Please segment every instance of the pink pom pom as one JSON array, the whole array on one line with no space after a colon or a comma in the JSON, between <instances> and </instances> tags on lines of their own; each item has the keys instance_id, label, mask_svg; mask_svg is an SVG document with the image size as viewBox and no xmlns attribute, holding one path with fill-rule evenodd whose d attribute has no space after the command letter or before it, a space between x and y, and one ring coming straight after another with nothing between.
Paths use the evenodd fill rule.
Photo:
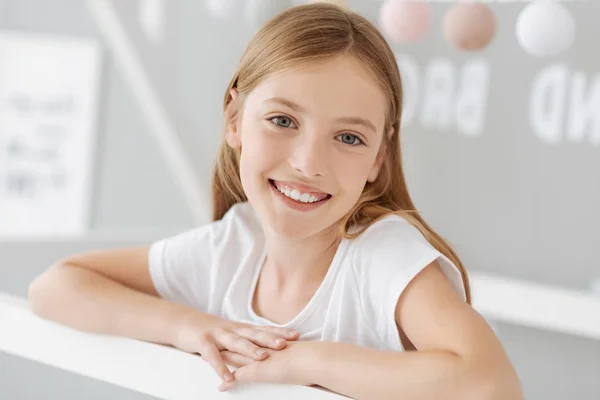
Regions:
<instances>
[{"instance_id":1,"label":"pink pom pom","mask_svg":"<svg viewBox=\"0 0 600 400\"><path fill-rule=\"evenodd\" d=\"M487 4L479 3L465 3L456 5L449 10L444 19L444 30L447 40L455 47L462 50L475 51L485 48L492 40L495 34L496 29L496 25L494 13Z\"/></svg>"},{"instance_id":2,"label":"pink pom pom","mask_svg":"<svg viewBox=\"0 0 600 400\"><path fill-rule=\"evenodd\" d=\"M382 30L392 40L399 43L412 43L422 38L428 32L431 22L431 9L428 3L424 0L388 0L381 6L379 18Z\"/></svg>"}]
</instances>

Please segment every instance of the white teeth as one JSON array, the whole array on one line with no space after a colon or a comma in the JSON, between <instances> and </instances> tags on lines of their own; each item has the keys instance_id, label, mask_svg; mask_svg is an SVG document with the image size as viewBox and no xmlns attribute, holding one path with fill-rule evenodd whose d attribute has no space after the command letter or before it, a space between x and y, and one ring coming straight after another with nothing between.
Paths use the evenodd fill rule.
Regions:
<instances>
[{"instance_id":1,"label":"white teeth","mask_svg":"<svg viewBox=\"0 0 600 400\"><path fill-rule=\"evenodd\" d=\"M307 193L303 193L300 197L300 199L298 199L302 202L306 202L304 203L308 202L311 196Z\"/></svg>"},{"instance_id":2,"label":"white teeth","mask_svg":"<svg viewBox=\"0 0 600 400\"><path fill-rule=\"evenodd\" d=\"M278 190L286 196L300 202L307 203L312 203L320 200L318 198L308 193L302 193L295 189L290 190L288 187L282 189L278 188Z\"/></svg>"}]
</instances>

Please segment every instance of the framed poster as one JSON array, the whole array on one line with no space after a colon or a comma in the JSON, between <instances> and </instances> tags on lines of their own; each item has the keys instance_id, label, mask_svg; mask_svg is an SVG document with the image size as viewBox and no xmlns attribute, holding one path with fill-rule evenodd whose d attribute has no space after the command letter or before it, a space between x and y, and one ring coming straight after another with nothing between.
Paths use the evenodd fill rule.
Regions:
<instances>
[{"instance_id":1,"label":"framed poster","mask_svg":"<svg viewBox=\"0 0 600 400\"><path fill-rule=\"evenodd\" d=\"M95 40L18 32L0 32L0 238L24 238L58 236L76 236L88 231L95 148L101 62L100 46Z\"/></svg>"}]
</instances>

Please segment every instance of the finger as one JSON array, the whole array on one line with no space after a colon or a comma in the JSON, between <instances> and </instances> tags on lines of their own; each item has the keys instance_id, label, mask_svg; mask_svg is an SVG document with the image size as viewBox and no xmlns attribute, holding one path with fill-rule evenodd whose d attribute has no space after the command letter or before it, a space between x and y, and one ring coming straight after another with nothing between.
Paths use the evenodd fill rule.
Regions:
<instances>
[{"instance_id":1,"label":"finger","mask_svg":"<svg viewBox=\"0 0 600 400\"><path fill-rule=\"evenodd\" d=\"M257 329L271 333L276 335L276 336L286 340L297 340L301 334L294 329L269 326L254 325L242 323L237 323L233 330L235 331L239 329L249 328L250 329Z\"/></svg>"},{"instance_id":2,"label":"finger","mask_svg":"<svg viewBox=\"0 0 600 400\"><path fill-rule=\"evenodd\" d=\"M261 382L262 380L258 372L258 368L260 363L252 363L252 364L242 367L238 369L233 373L235 377L233 381L227 382L222 382L218 388L221 391L227 391L235 387L240 384L254 382Z\"/></svg>"},{"instance_id":3,"label":"finger","mask_svg":"<svg viewBox=\"0 0 600 400\"><path fill-rule=\"evenodd\" d=\"M266 349L258 346L251 341L235 333L229 332L221 335L217 338L223 348L249 357L255 360L263 360L268 357L268 353Z\"/></svg>"},{"instance_id":4,"label":"finger","mask_svg":"<svg viewBox=\"0 0 600 400\"><path fill-rule=\"evenodd\" d=\"M282 338L282 337L271 331L263 329L249 328L236 329L236 333L241 336L264 348L270 348L275 350L279 350L286 347L286 340Z\"/></svg>"},{"instance_id":5,"label":"finger","mask_svg":"<svg viewBox=\"0 0 600 400\"><path fill-rule=\"evenodd\" d=\"M226 382L233 380L233 376L231 372L223 360L221 356L220 352L215 344L209 340L204 340L200 345L200 353L202 356L202 358L208 362L222 380Z\"/></svg>"},{"instance_id":6,"label":"finger","mask_svg":"<svg viewBox=\"0 0 600 400\"><path fill-rule=\"evenodd\" d=\"M276 327L263 326L265 327L254 327L271 333L272 333L283 339L288 340L296 340L300 337L299 332L298 332L292 329Z\"/></svg>"},{"instance_id":7,"label":"finger","mask_svg":"<svg viewBox=\"0 0 600 400\"><path fill-rule=\"evenodd\" d=\"M234 366L235 368L239 368L254 362L256 361L253 358L237 353L229 351L221 351L221 356L225 363L228 365Z\"/></svg>"},{"instance_id":8,"label":"finger","mask_svg":"<svg viewBox=\"0 0 600 400\"><path fill-rule=\"evenodd\" d=\"M219 385L218 390L222 392L225 392L230 390L236 386L236 384L235 379L234 381L228 382L223 382Z\"/></svg>"}]
</instances>

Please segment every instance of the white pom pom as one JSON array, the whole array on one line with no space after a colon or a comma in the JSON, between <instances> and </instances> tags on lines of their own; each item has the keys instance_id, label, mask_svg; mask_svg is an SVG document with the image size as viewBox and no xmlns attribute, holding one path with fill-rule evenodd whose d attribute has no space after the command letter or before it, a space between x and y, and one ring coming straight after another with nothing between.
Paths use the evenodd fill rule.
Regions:
<instances>
[{"instance_id":1,"label":"white pom pom","mask_svg":"<svg viewBox=\"0 0 600 400\"><path fill-rule=\"evenodd\" d=\"M206 0L206 6L210 13L215 17L223 19L230 17L233 15L238 5L238 0Z\"/></svg>"},{"instance_id":2,"label":"white pom pom","mask_svg":"<svg viewBox=\"0 0 600 400\"><path fill-rule=\"evenodd\" d=\"M291 2L288 0L245 0L245 16L248 23L255 28L259 28L278 13L292 6Z\"/></svg>"},{"instance_id":3,"label":"white pom pom","mask_svg":"<svg viewBox=\"0 0 600 400\"><path fill-rule=\"evenodd\" d=\"M519 43L526 52L538 57L546 57L555 55L565 50L572 45L575 35L575 21L568 9L554 0L537 0L523 9L517 20L516 31L516 35Z\"/></svg>"}]
</instances>

